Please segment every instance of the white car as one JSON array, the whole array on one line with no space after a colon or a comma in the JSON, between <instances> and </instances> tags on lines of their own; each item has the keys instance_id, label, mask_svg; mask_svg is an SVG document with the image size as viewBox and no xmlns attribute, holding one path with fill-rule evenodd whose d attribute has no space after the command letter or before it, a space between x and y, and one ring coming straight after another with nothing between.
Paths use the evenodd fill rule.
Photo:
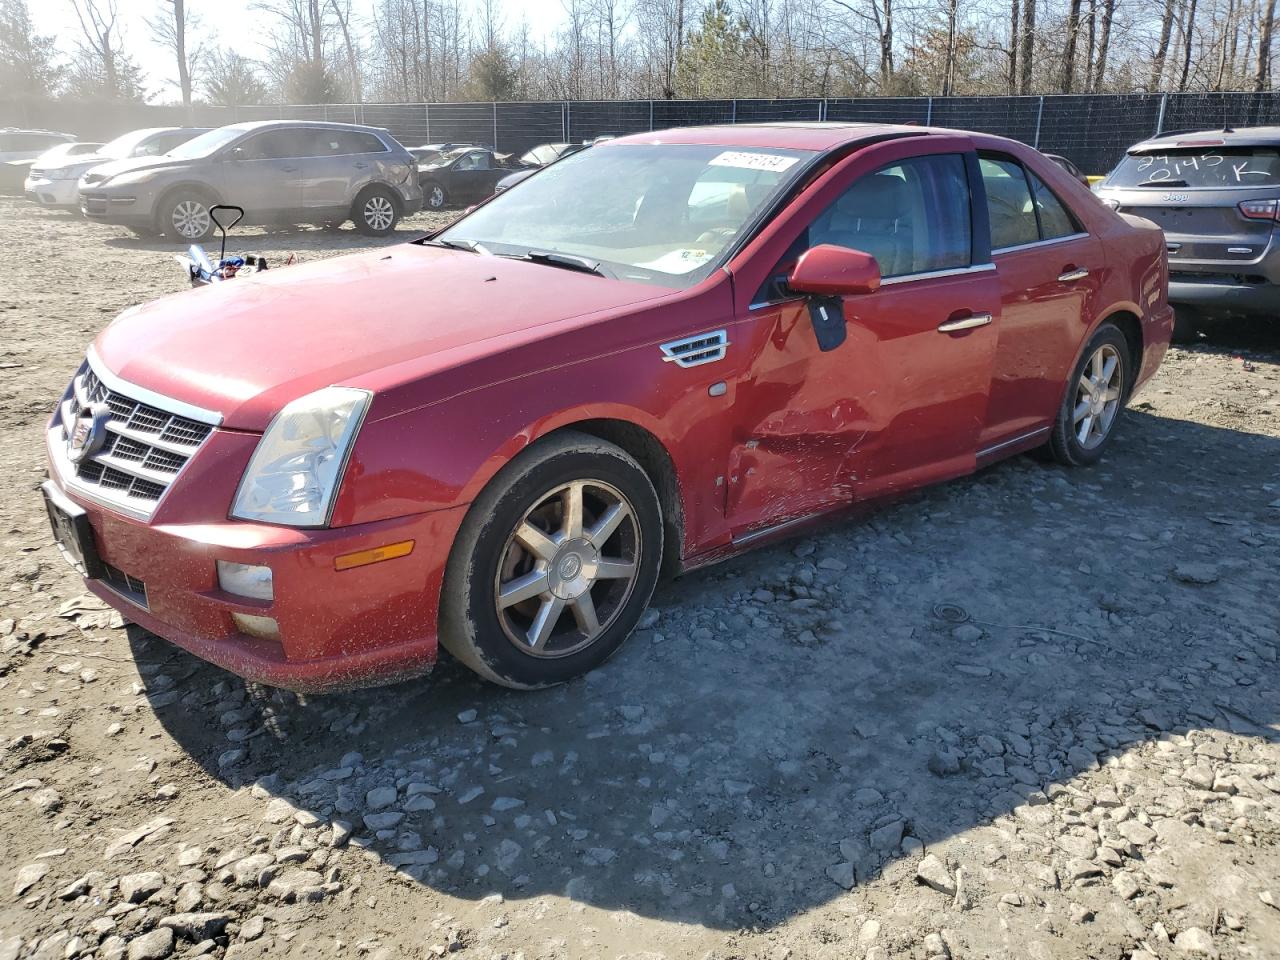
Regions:
<instances>
[{"instance_id":1,"label":"white car","mask_svg":"<svg viewBox=\"0 0 1280 960\"><path fill-rule=\"evenodd\" d=\"M24 192L27 198L36 202L42 202L34 193L35 182L32 177L30 171L39 168L43 170L53 170L81 158L96 154L103 144L96 142L73 142L60 144L42 153L32 162L24 183ZM52 198L48 198L44 202L54 206ZM74 205L74 193L69 205Z\"/></svg>"},{"instance_id":2,"label":"white car","mask_svg":"<svg viewBox=\"0 0 1280 960\"><path fill-rule=\"evenodd\" d=\"M33 165L24 183L24 194L29 199L44 206L79 209L78 182L81 176L97 166L118 160L156 156L164 154L175 147L200 134L206 132L206 128L182 128L168 127L136 130L116 138L88 153L77 156L52 156L53 151L41 156Z\"/></svg>"}]
</instances>

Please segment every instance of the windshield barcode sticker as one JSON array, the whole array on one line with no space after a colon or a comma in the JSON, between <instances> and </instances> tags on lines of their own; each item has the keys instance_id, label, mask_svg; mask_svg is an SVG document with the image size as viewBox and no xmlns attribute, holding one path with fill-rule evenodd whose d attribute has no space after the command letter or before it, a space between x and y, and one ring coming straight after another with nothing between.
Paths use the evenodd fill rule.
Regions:
<instances>
[{"instance_id":1,"label":"windshield barcode sticker","mask_svg":"<svg viewBox=\"0 0 1280 960\"><path fill-rule=\"evenodd\" d=\"M784 171L798 161L797 157L741 151L727 151L721 153L709 161L709 165L778 172Z\"/></svg>"}]
</instances>

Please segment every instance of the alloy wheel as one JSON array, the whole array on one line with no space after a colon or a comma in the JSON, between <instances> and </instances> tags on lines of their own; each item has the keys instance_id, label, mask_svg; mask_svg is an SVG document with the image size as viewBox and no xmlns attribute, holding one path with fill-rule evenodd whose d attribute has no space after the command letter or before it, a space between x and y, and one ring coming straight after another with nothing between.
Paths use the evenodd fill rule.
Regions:
<instances>
[{"instance_id":1,"label":"alloy wheel","mask_svg":"<svg viewBox=\"0 0 1280 960\"><path fill-rule=\"evenodd\" d=\"M444 206L445 200L443 189L437 185L430 190L428 197L428 203L431 208L435 209L439 209Z\"/></svg>"},{"instance_id":2,"label":"alloy wheel","mask_svg":"<svg viewBox=\"0 0 1280 960\"><path fill-rule=\"evenodd\" d=\"M367 200L364 206L364 218L367 225L374 230L382 231L390 228L394 220L395 212L391 201L380 195L374 195Z\"/></svg>"},{"instance_id":3,"label":"alloy wheel","mask_svg":"<svg viewBox=\"0 0 1280 960\"><path fill-rule=\"evenodd\" d=\"M1077 386L1073 416L1073 428L1076 439L1085 450L1095 449L1105 441L1115 420L1123 395L1123 366L1120 354L1115 346L1104 342L1092 355L1082 370Z\"/></svg>"},{"instance_id":4,"label":"alloy wheel","mask_svg":"<svg viewBox=\"0 0 1280 960\"><path fill-rule=\"evenodd\" d=\"M625 495L612 485L596 480L579 480L560 486L544 495L525 514L508 539L495 579L494 596L498 618L510 642L527 654L539 657L563 657L589 646L605 632L626 606L639 573L642 542L635 510Z\"/></svg>"},{"instance_id":5,"label":"alloy wheel","mask_svg":"<svg viewBox=\"0 0 1280 960\"><path fill-rule=\"evenodd\" d=\"M203 237L209 230L211 222L208 207L199 200L189 199L178 202L172 211L171 220L174 229L185 238L194 240Z\"/></svg>"}]
</instances>

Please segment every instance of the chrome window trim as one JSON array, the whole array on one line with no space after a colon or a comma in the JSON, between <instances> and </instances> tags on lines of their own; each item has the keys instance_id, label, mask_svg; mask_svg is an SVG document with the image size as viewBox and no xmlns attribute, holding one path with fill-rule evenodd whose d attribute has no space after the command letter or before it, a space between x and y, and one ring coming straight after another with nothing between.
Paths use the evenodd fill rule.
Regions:
<instances>
[{"instance_id":1,"label":"chrome window trim","mask_svg":"<svg viewBox=\"0 0 1280 960\"><path fill-rule=\"evenodd\" d=\"M996 271L996 266L993 262L962 267L895 276L895 277L881 279L881 287L903 284L904 283ZM805 299L805 295L799 294L775 300L752 302L747 309L752 310Z\"/></svg>"},{"instance_id":2,"label":"chrome window trim","mask_svg":"<svg viewBox=\"0 0 1280 960\"><path fill-rule=\"evenodd\" d=\"M111 391L119 393L168 413L203 423L216 428L220 426L224 417L219 413L169 397L133 383L111 372L102 361L92 344L87 351L86 359L89 366L98 377Z\"/></svg>"},{"instance_id":3,"label":"chrome window trim","mask_svg":"<svg viewBox=\"0 0 1280 960\"><path fill-rule=\"evenodd\" d=\"M1090 237L1089 232L1077 232L1068 235L1011 246L992 249L993 257L1000 254L1014 252L1067 242Z\"/></svg>"}]
</instances>

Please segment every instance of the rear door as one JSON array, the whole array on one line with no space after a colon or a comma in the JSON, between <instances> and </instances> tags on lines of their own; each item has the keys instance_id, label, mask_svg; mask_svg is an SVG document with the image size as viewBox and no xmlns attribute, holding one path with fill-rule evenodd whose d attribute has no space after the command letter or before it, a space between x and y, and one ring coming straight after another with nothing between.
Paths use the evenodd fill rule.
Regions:
<instances>
[{"instance_id":1,"label":"rear door","mask_svg":"<svg viewBox=\"0 0 1280 960\"><path fill-rule=\"evenodd\" d=\"M979 161L990 224L992 255L1000 283L1002 319L994 365L989 408L979 447L991 452L1047 431L1060 403L1064 383L1094 311L1093 304L1105 270L1100 242L1085 231L1068 207L1037 174L1009 155L984 152Z\"/></svg>"}]
</instances>

